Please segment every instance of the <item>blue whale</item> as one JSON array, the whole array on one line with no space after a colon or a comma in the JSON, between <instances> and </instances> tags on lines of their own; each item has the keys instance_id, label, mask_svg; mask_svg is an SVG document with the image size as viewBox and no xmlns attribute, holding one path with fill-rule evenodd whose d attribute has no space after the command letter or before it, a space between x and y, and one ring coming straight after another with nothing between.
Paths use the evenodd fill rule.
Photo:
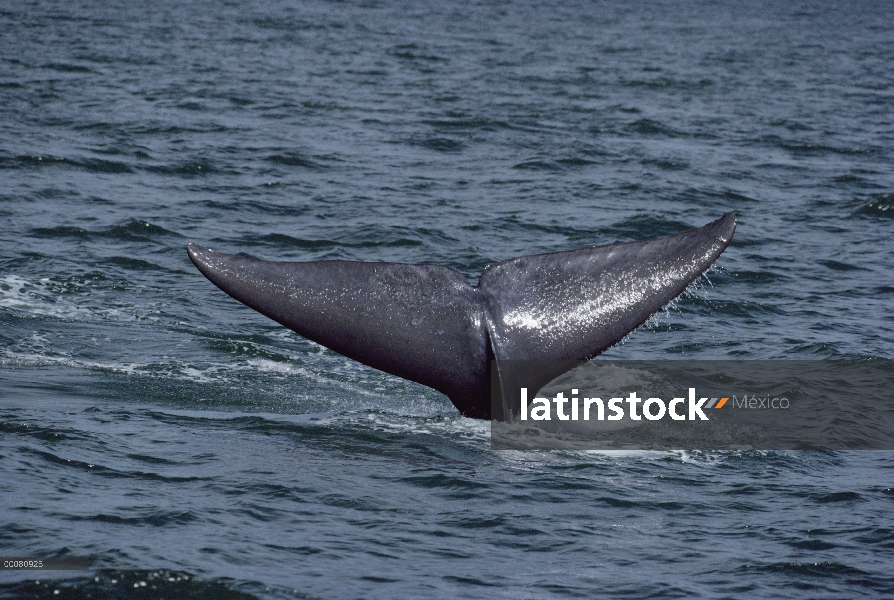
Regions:
<instances>
[{"instance_id":1,"label":"blue whale","mask_svg":"<svg viewBox=\"0 0 894 600\"><path fill-rule=\"evenodd\" d=\"M700 228L661 238L521 257L487 266L474 288L459 271L443 266L330 260L309 262L271 262L222 254L193 243L187 246L189 258L208 279L232 297L307 338L366 365L430 387L445 394L463 415L475 418L508 418L515 410L503 399L501 416L492 411L492 382L509 389L521 382L536 390L573 366L594 357L614 345L685 290L687 286L707 270L729 244L736 226L735 215L728 214ZM556 366L534 373L500 372L501 361L539 361Z\"/></svg>"}]
</instances>

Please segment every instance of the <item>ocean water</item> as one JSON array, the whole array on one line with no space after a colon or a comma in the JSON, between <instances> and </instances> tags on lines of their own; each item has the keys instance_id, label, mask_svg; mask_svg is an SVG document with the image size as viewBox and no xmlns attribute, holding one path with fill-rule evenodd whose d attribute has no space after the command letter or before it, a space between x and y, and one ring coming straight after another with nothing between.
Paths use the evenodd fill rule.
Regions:
<instances>
[{"instance_id":1,"label":"ocean water","mask_svg":"<svg viewBox=\"0 0 894 600\"><path fill-rule=\"evenodd\" d=\"M343 259L443 264L475 280L485 265L517 256L677 233L734 211L740 219L736 237L707 277L603 357L614 359L857 359L894 358L894 5L888 2L375 2L67 2L7 0L0 13L0 555L89 555L91 572L0 572L0 598L408 598L878 597L894 595L894 457L891 452L491 452L489 423L462 418L446 398L429 389L375 371L309 342L227 297L202 277L185 256L188 241L271 260Z\"/></svg>"}]
</instances>

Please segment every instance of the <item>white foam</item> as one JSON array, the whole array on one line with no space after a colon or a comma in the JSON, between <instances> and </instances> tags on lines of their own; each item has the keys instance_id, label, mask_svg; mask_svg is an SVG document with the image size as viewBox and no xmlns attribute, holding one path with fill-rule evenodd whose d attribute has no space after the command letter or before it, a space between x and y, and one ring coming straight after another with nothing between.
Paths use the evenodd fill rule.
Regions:
<instances>
[{"instance_id":1,"label":"white foam","mask_svg":"<svg viewBox=\"0 0 894 600\"><path fill-rule=\"evenodd\" d=\"M58 295L52 292L49 280L45 278L36 283L32 283L25 279L16 275L6 275L0 282L0 307L37 316L48 316L63 319L74 319L90 314L87 309L59 300Z\"/></svg>"},{"instance_id":2,"label":"white foam","mask_svg":"<svg viewBox=\"0 0 894 600\"><path fill-rule=\"evenodd\" d=\"M64 288L88 288L89 284L85 282L70 281L63 283L45 277L34 282L14 274L7 274L0 282L0 309L5 309L32 317L47 317L69 321L90 321L101 320L132 321L145 319L158 320L156 309L140 314L134 306L116 307L105 305L93 306L78 303L71 297L61 295L60 291ZM83 293L96 302L97 295L86 289Z\"/></svg>"},{"instance_id":3,"label":"white foam","mask_svg":"<svg viewBox=\"0 0 894 600\"><path fill-rule=\"evenodd\" d=\"M150 365L146 363L120 363L89 361L77 359L67 355L55 355L28 353L16 353L6 349L0 359L0 366L34 367L53 366L66 366L76 368L104 370L126 374L136 374Z\"/></svg>"}]
</instances>

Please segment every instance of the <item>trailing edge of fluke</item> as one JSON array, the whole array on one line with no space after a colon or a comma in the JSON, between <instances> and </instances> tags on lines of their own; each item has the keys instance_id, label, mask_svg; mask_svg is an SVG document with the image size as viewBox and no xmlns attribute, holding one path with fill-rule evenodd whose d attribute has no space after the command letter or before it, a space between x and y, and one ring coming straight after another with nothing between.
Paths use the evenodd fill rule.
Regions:
<instances>
[{"instance_id":1,"label":"trailing edge of fluke","mask_svg":"<svg viewBox=\"0 0 894 600\"><path fill-rule=\"evenodd\" d=\"M505 389L517 389L520 384L536 391L571 366L561 367L559 372L515 373L500 370L501 361L558 361L572 366L601 354L680 294L713 263L730 243L737 222L731 213L700 228L661 238L521 257L486 267L475 288L456 270L442 266L332 260L308 262L271 262L222 254L196 244L188 244L189 258L210 281L234 298L305 337L359 362L435 389L447 395L463 415L478 418L511 418L519 413L508 397L492 416L491 396L492 364L498 365L495 381Z\"/></svg>"}]
</instances>

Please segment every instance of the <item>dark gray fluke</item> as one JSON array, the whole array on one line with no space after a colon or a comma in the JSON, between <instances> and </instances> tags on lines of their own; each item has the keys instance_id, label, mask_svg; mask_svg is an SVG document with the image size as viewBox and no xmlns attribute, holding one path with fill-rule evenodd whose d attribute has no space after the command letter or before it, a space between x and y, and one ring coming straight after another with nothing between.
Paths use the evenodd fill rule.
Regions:
<instances>
[{"instance_id":1,"label":"dark gray fluke","mask_svg":"<svg viewBox=\"0 0 894 600\"><path fill-rule=\"evenodd\" d=\"M612 346L678 295L719 257L732 238L736 223L734 215L728 214L708 225L663 238L521 257L486 267L475 288L456 270L442 266L333 260L312 262L270 262L221 254L193 243L188 246L189 257L204 275L227 294L307 338L362 363L433 388L445 394L464 415L477 418L491 418L491 365L493 360L586 361ZM562 372L527 374L528 384L535 391ZM507 379L519 377L499 372L501 383ZM504 399L504 411L514 412Z\"/></svg>"}]
</instances>

